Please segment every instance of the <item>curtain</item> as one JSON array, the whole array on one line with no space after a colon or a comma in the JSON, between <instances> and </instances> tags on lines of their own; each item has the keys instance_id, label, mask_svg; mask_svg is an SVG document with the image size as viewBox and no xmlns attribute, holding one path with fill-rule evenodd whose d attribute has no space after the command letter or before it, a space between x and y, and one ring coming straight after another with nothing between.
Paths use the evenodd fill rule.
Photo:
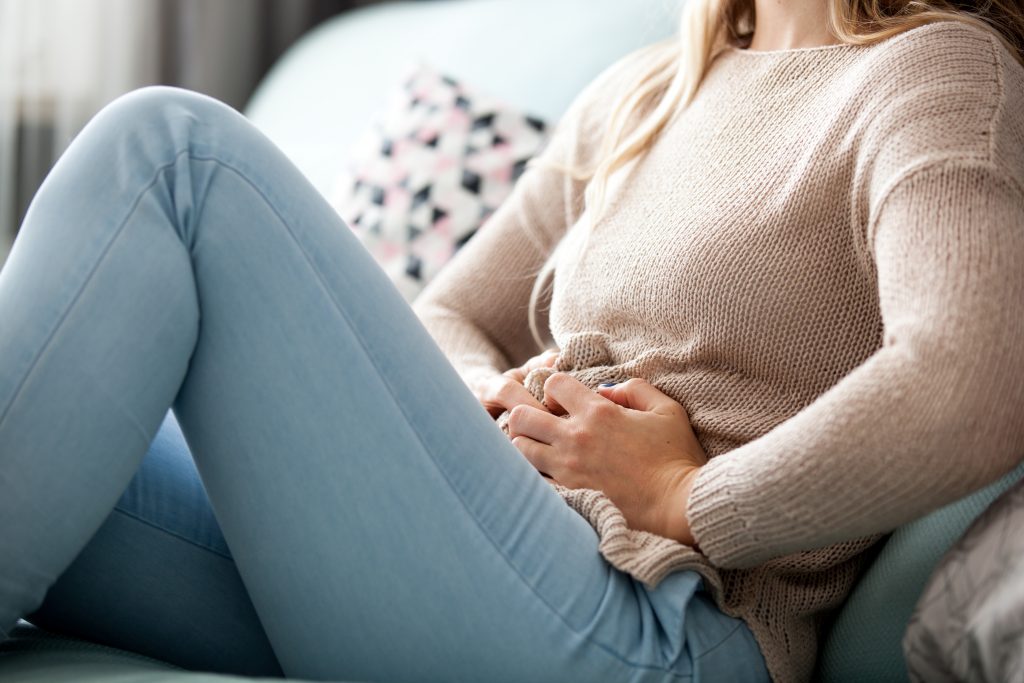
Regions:
<instances>
[{"instance_id":1,"label":"curtain","mask_svg":"<svg viewBox=\"0 0 1024 683\"><path fill-rule=\"evenodd\" d=\"M0 0L0 264L37 186L68 143L101 107L121 94L148 84L178 85L209 94L240 109L263 74L289 44L321 19L357 5L366 4L366 0Z\"/></svg>"}]
</instances>

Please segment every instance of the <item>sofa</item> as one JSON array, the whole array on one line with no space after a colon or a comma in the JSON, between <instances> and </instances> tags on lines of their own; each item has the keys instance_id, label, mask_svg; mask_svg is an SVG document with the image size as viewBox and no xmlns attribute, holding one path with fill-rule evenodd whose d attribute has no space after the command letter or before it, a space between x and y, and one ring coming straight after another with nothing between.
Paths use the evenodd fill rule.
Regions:
<instances>
[{"instance_id":1,"label":"sofa","mask_svg":"<svg viewBox=\"0 0 1024 683\"><path fill-rule=\"evenodd\" d=\"M276 142L321 191L329 194L345 154L384 106L391 85L400 79L411 60L419 59L551 122L556 121L575 95L608 64L635 48L672 34L678 19L678 0L436 0L429 2L402 1L374 5L339 16L313 30L286 53L261 84L244 113ZM899 681L908 679L899 644L916 601L936 563L980 512L1024 473L1020 467L986 489L893 532L877 549L873 562L834 621L822 646L817 679L824 681ZM253 679L184 671L164 662L82 640L49 633L22 622L8 641L0 645L0 683L98 682L220 683Z\"/></svg>"}]
</instances>

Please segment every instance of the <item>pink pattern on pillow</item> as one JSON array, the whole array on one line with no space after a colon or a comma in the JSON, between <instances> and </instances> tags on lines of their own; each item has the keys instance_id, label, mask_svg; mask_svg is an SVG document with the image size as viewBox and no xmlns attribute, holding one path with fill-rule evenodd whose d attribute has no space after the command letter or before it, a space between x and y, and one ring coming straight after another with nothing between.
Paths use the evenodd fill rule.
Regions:
<instances>
[{"instance_id":1,"label":"pink pattern on pillow","mask_svg":"<svg viewBox=\"0 0 1024 683\"><path fill-rule=\"evenodd\" d=\"M537 154L548 141L547 124L420 64L409 72L386 113L353 149L345 172L338 180L329 200L409 301L413 299L449 259L472 236L510 192L529 158Z\"/></svg>"}]
</instances>

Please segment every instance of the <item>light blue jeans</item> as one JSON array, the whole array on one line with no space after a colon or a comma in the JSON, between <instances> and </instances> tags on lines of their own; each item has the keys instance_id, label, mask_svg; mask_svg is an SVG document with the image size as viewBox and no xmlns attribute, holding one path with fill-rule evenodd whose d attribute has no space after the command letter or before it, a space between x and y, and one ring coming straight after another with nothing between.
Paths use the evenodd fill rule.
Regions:
<instances>
[{"instance_id":1,"label":"light blue jeans","mask_svg":"<svg viewBox=\"0 0 1024 683\"><path fill-rule=\"evenodd\" d=\"M480 406L397 291L330 207L275 147L233 110L207 97L168 88L149 88L123 97L102 111L74 142L39 190L0 279L0 629L8 630L20 616L196 668L332 680L542 682L589 681L765 681L765 665L747 626L716 609L693 572L677 572L653 590L612 568L598 553L596 534L529 465Z\"/></svg>"}]
</instances>

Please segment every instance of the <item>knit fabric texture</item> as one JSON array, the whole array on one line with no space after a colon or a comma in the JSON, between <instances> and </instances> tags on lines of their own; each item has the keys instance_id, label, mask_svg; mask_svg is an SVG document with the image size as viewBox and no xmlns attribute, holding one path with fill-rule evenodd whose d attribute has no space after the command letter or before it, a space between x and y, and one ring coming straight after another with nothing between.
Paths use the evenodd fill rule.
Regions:
<instances>
[{"instance_id":1,"label":"knit fabric texture","mask_svg":"<svg viewBox=\"0 0 1024 683\"><path fill-rule=\"evenodd\" d=\"M692 104L679 111L647 153L612 176L606 213L591 227L584 200L585 184L540 164L527 169L507 201L413 304L417 313L470 388L538 353L526 320L534 276L557 245L556 268L539 316L561 353L552 371L569 373L590 388L639 376L682 404L710 460L698 473L686 511L700 551L629 527L616 505L599 491L556 489L598 531L601 554L615 567L653 586L669 571L699 571L720 609L749 623L776 681L810 681L821 634L870 558L866 551L883 533L980 488L1010 470L1024 455L1024 69L992 34L958 22L944 21L913 29L870 46L841 45L765 52L728 48L715 59ZM585 167L598 151L612 105L673 43L640 49L613 65L577 96L541 158ZM535 395L544 391L541 372L526 379Z\"/></svg>"}]
</instances>

